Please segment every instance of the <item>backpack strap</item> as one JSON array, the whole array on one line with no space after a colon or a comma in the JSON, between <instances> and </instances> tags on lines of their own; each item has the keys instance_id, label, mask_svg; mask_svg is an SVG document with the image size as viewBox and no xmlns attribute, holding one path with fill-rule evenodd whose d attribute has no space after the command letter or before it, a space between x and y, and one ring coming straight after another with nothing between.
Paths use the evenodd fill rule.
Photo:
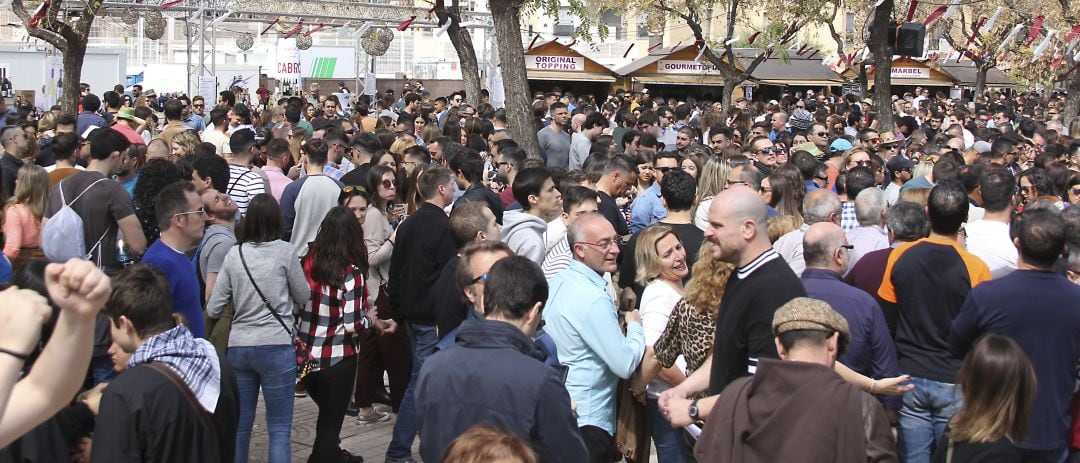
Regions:
<instances>
[{"instance_id":1,"label":"backpack strap","mask_svg":"<svg viewBox=\"0 0 1080 463\"><path fill-rule=\"evenodd\" d=\"M148 362L145 365L157 371L167 378L178 387L191 406L194 408L199 420L207 431L211 445L212 455L212 461L219 462L221 457L220 442L217 428L210 414L200 403L186 383L184 383L177 373L163 363L157 362Z\"/></svg>"},{"instance_id":2,"label":"backpack strap","mask_svg":"<svg viewBox=\"0 0 1080 463\"><path fill-rule=\"evenodd\" d=\"M101 178L92 183L83 190L73 199L72 199L70 203L65 203L66 205L71 206L76 202L88 191L94 186L99 183L103 181L108 180L107 178ZM64 200L63 192L63 188L61 186L60 190L61 194L61 200Z\"/></svg>"}]
</instances>

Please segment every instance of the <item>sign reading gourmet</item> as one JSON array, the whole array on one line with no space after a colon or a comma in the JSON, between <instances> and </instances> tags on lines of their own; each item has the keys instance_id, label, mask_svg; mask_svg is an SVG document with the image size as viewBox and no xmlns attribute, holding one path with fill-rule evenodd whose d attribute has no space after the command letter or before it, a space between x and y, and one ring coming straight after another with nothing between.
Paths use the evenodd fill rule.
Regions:
<instances>
[{"instance_id":1,"label":"sign reading gourmet","mask_svg":"<svg viewBox=\"0 0 1080 463\"><path fill-rule=\"evenodd\" d=\"M891 78L902 78L925 79L930 79L930 69L926 68L904 67L891 67Z\"/></svg>"},{"instance_id":2,"label":"sign reading gourmet","mask_svg":"<svg viewBox=\"0 0 1080 463\"><path fill-rule=\"evenodd\" d=\"M527 69L540 70L569 71L584 71L584 58L579 56L564 56L542 55L528 55L525 57Z\"/></svg>"},{"instance_id":3,"label":"sign reading gourmet","mask_svg":"<svg viewBox=\"0 0 1080 463\"><path fill-rule=\"evenodd\" d=\"M659 60L657 63L657 72L663 74L718 74L719 72L714 65L706 61L678 60Z\"/></svg>"}]
</instances>

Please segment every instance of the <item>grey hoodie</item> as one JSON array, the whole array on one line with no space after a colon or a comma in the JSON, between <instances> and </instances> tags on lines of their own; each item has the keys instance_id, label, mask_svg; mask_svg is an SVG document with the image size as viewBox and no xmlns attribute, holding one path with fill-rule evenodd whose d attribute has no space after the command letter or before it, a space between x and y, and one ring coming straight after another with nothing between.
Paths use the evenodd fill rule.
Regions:
<instances>
[{"instance_id":1,"label":"grey hoodie","mask_svg":"<svg viewBox=\"0 0 1080 463\"><path fill-rule=\"evenodd\" d=\"M545 257L547 224L542 218L519 210L504 211L503 224L501 232L501 239L518 255L523 256L541 265Z\"/></svg>"}]
</instances>

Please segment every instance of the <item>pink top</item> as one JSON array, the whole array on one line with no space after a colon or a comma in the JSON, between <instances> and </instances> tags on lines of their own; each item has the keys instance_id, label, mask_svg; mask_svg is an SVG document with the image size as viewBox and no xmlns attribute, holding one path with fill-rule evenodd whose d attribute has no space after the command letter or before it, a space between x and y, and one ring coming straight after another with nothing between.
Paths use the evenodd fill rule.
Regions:
<instances>
[{"instance_id":1,"label":"pink top","mask_svg":"<svg viewBox=\"0 0 1080 463\"><path fill-rule=\"evenodd\" d=\"M280 202L283 191L293 180L284 174L281 168L269 166L264 166L260 168L267 176L272 196Z\"/></svg>"},{"instance_id":2,"label":"pink top","mask_svg":"<svg viewBox=\"0 0 1080 463\"><path fill-rule=\"evenodd\" d=\"M15 204L5 209L3 230L5 238L3 252L8 259L13 259L18 256L21 248L32 248L40 246L40 223L35 221L29 208L23 204Z\"/></svg>"}]
</instances>

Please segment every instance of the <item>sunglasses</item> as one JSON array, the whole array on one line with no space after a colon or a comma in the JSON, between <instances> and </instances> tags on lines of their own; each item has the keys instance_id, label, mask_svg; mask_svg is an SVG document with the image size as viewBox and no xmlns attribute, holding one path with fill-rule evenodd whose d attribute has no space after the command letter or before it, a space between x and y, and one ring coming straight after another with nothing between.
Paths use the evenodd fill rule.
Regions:
<instances>
[{"instance_id":1,"label":"sunglasses","mask_svg":"<svg viewBox=\"0 0 1080 463\"><path fill-rule=\"evenodd\" d=\"M1080 196L1080 188L1075 188L1070 190L1070 193L1074 195Z\"/></svg>"},{"instance_id":2,"label":"sunglasses","mask_svg":"<svg viewBox=\"0 0 1080 463\"><path fill-rule=\"evenodd\" d=\"M362 186L351 185L347 185L342 188L342 192L344 193L361 192L366 192L366 188Z\"/></svg>"},{"instance_id":3,"label":"sunglasses","mask_svg":"<svg viewBox=\"0 0 1080 463\"><path fill-rule=\"evenodd\" d=\"M675 171L680 171L683 169L680 167L656 167L655 170L665 174L670 171L674 170Z\"/></svg>"},{"instance_id":4,"label":"sunglasses","mask_svg":"<svg viewBox=\"0 0 1080 463\"><path fill-rule=\"evenodd\" d=\"M766 147L768 148L763 148L755 151L755 154L773 154L779 151L777 148L773 147Z\"/></svg>"},{"instance_id":5,"label":"sunglasses","mask_svg":"<svg viewBox=\"0 0 1080 463\"><path fill-rule=\"evenodd\" d=\"M816 136L824 138L829 134L826 132L819 132L815 133Z\"/></svg>"},{"instance_id":6,"label":"sunglasses","mask_svg":"<svg viewBox=\"0 0 1080 463\"><path fill-rule=\"evenodd\" d=\"M206 106L203 104L194 104L193 107L198 108L203 108Z\"/></svg>"},{"instance_id":7,"label":"sunglasses","mask_svg":"<svg viewBox=\"0 0 1080 463\"><path fill-rule=\"evenodd\" d=\"M389 189L395 187L394 183L392 180L384 179L381 183L382 187Z\"/></svg>"}]
</instances>

